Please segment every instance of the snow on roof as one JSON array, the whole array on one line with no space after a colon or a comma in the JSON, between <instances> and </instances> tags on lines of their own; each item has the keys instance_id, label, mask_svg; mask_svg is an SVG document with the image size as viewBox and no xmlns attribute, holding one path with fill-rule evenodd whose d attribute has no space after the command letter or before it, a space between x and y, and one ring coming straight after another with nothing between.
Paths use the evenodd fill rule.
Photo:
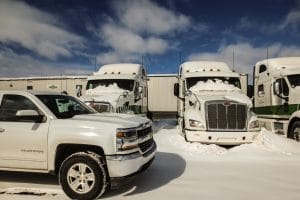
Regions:
<instances>
[{"instance_id":1,"label":"snow on roof","mask_svg":"<svg viewBox=\"0 0 300 200\"><path fill-rule=\"evenodd\" d=\"M54 80L69 79L85 79L89 76L43 76L39 77L4 77L0 78L0 81L4 81L17 80L51 80L56 79Z\"/></svg>"},{"instance_id":2,"label":"snow on roof","mask_svg":"<svg viewBox=\"0 0 300 200\"><path fill-rule=\"evenodd\" d=\"M279 58L272 58L263 60L256 63L256 66L264 65L268 66L269 69L268 70L269 72L274 71L289 69L299 68L300 66L300 57L281 57Z\"/></svg>"},{"instance_id":3,"label":"snow on roof","mask_svg":"<svg viewBox=\"0 0 300 200\"><path fill-rule=\"evenodd\" d=\"M199 91L233 91L240 92L241 90L233 85L218 79L214 79L216 80L207 80L206 82L202 81L197 82L195 85L190 88L190 90L194 92Z\"/></svg>"},{"instance_id":4,"label":"snow on roof","mask_svg":"<svg viewBox=\"0 0 300 200\"><path fill-rule=\"evenodd\" d=\"M227 64L223 62L211 61L188 61L190 62L185 62L180 66L181 70L181 73L198 72L202 72L217 71L228 72L232 72L232 71Z\"/></svg>"},{"instance_id":5,"label":"snow on roof","mask_svg":"<svg viewBox=\"0 0 300 200\"><path fill-rule=\"evenodd\" d=\"M95 75L98 74L141 74L142 72L143 66L139 64L123 63L119 63L121 64L113 64L103 65L95 74Z\"/></svg>"}]
</instances>

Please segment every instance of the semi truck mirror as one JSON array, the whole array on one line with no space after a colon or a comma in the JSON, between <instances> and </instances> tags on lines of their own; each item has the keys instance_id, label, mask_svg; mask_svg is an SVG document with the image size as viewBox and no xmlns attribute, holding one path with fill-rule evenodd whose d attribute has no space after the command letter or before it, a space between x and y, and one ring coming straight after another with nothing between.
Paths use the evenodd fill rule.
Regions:
<instances>
[{"instance_id":1,"label":"semi truck mirror","mask_svg":"<svg viewBox=\"0 0 300 200\"><path fill-rule=\"evenodd\" d=\"M128 96L128 92L126 91L124 91L122 95L124 96L122 97L127 97Z\"/></svg>"},{"instance_id":2,"label":"semi truck mirror","mask_svg":"<svg viewBox=\"0 0 300 200\"><path fill-rule=\"evenodd\" d=\"M144 87L140 86L138 87L138 91L140 94L143 93L143 88Z\"/></svg>"},{"instance_id":3,"label":"semi truck mirror","mask_svg":"<svg viewBox=\"0 0 300 200\"><path fill-rule=\"evenodd\" d=\"M247 88L247 96L250 98L252 98L254 93L253 90L253 86L252 85L248 85Z\"/></svg>"},{"instance_id":4,"label":"semi truck mirror","mask_svg":"<svg viewBox=\"0 0 300 200\"><path fill-rule=\"evenodd\" d=\"M191 96L192 94L193 93L189 90L188 89L185 93L185 96Z\"/></svg>"},{"instance_id":5,"label":"semi truck mirror","mask_svg":"<svg viewBox=\"0 0 300 200\"><path fill-rule=\"evenodd\" d=\"M178 97L179 95L179 83L175 83L174 86L174 96Z\"/></svg>"},{"instance_id":6,"label":"semi truck mirror","mask_svg":"<svg viewBox=\"0 0 300 200\"><path fill-rule=\"evenodd\" d=\"M280 95L280 83L279 82L275 82L273 85L274 94L278 95L276 96Z\"/></svg>"},{"instance_id":7,"label":"semi truck mirror","mask_svg":"<svg viewBox=\"0 0 300 200\"><path fill-rule=\"evenodd\" d=\"M259 91L258 94L259 97L263 97L265 95L264 91Z\"/></svg>"}]
</instances>

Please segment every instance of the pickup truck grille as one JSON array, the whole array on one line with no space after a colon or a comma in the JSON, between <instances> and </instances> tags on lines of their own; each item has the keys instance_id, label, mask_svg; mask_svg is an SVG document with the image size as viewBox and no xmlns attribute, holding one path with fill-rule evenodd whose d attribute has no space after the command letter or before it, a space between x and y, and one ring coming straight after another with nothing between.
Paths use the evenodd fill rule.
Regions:
<instances>
[{"instance_id":1,"label":"pickup truck grille","mask_svg":"<svg viewBox=\"0 0 300 200\"><path fill-rule=\"evenodd\" d=\"M101 113L104 112L110 112L110 107L111 107L109 103L103 102L94 102L93 108L99 112Z\"/></svg>"},{"instance_id":2,"label":"pickup truck grille","mask_svg":"<svg viewBox=\"0 0 300 200\"><path fill-rule=\"evenodd\" d=\"M154 142L154 141L152 138L148 140L143 142L138 145L142 153L144 153L148 151L150 149Z\"/></svg>"},{"instance_id":3,"label":"pickup truck grille","mask_svg":"<svg viewBox=\"0 0 300 200\"><path fill-rule=\"evenodd\" d=\"M144 129L138 130L137 131L138 138L142 138L147 136L148 135L152 132L152 127L151 126Z\"/></svg>"},{"instance_id":4,"label":"pickup truck grille","mask_svg":"<svg viewBox=\"0 0 300 200\"><path fill-rule=\"evenodd\" d=\"M212 101L206 103L206 111L207 124L208 130L213 131L245 131L246 129L247 113L247 106L244 104L239 103L232 101Z\"/></svg>"}]
</instances>

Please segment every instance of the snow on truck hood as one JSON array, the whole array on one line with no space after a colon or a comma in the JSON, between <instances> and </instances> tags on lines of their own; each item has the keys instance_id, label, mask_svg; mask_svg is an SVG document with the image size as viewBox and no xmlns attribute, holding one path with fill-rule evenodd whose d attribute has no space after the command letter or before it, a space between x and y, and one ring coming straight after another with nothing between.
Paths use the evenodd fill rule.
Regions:
<instances>
[{"instance_id":1,"label":"snow on truck hood","mask_svg":"<svg viewBox=\"0 0 300 200\"><path fill-rule=\"evenodd\" d=\"M77 115L72 118L73 120L92 121L98 122L111 123L115 124L120 125L120 128L128 128L137 127L144 123L151 122L147 118L141 117L134 115L127 114L113 113L95 113L97 114L81 115Z\"/></svg>"},{"instance_id":2,"label":"snow on truck hood","mask_svg":"<svg viewBox=\"0 0 300 200\"><path fill-rule=\"evenodd\" d=\"M207 101L216 100L225 100L236 101L241 103L246 104L250 107L252 107L252 102L248 96L247 96L240 91L242 90L230 84L226 83L221 80L217 80L213 81L214 80L209 80L206 82L200 81L192 87L191 86L190 91L194 93L200 101L201 100Z\"/></svg>"},{"instance_id":3,"label":"snow on truck hood","mask_svg":"<svg viewBox=\"0 0 300 200\"><path fill-rule=\"evenodd\" d=\"M93 89L88 89L85 96L81 97L84 101L101 101L113 103L117 102L117 101L122 94L126 91L129 92L128 90L125 90L118 87L117 84L111 84L113 85L103 86L99 86Z\"/></svg>"}]
</instances>

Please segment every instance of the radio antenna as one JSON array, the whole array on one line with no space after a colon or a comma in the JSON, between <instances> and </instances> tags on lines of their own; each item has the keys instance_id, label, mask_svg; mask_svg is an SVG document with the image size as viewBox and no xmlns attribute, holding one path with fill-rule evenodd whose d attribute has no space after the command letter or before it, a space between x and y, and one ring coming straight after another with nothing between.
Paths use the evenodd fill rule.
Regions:
<instances>
[{"instance_id":1,"label":"radio antenna","mask_svg":"<svg viewBox=\"0 0 300 200\"><path fill-rule=\"evenodd\" d=\"M233 50L232 63L233 67L233 71L235 71L235 58L234 55L235 57L234 52Z\"/></svg>"},{"instance_id":2,"label":"radio antenna","mask_svg":"<svg viewBox=\"0 0 300 200\"><path fill-rule=\"evenodd\" d=\"M182 52L180 50L179 55L179 63L180 61L179 66L180 66L182 62Z\"/></svg>"},{"instance_id":3,"label":"radio antenna","mask_svg":"<svg viewBox=\"0 0 300 200\"><path fill-rule=\"evenodd\" d=\"M269 54L268 47L267 48L267 66L268 64Z\"/></svg>"},{"instance_id":4,"label":"radio antenna","mask_svg":"<svg viewBox=\"0 0 300 200\"><path fill-rule=\"evenodd\" d=\"M97 62L97 56L95 56L94 71L95 72L96 72Z\"/></svg>"}]
</instances>

